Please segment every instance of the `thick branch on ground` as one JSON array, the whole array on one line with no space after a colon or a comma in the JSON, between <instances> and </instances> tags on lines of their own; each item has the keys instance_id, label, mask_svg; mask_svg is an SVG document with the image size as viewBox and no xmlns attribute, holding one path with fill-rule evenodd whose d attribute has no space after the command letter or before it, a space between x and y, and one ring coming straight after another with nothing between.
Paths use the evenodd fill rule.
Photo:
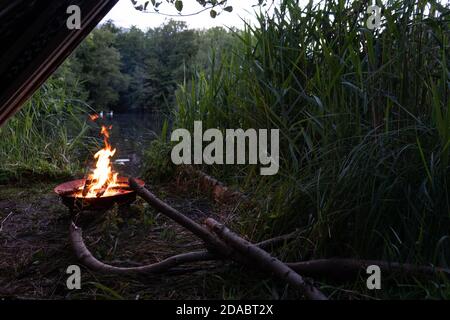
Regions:
<instances>
[{"instance_id":1,"label":"thick branch on ground","mask_svg":"<svg viewBox=\"0 0 450 320\"><path fill-rule=\"evenodd\" d=\"M132 178L130 178L129 183L132 189L141 197L161 213L165 215L191 232L205 242L206 246L210 249L225 257L229 256L233 252L228 247L228 246L214 236L210 231L186 216L162 201L155 196L155 195L145 188L141 186Z\"/></svg>"},{"instance_id":2,"label":"thick branch on ground","mask_svg":"<svg viewBox=\"0 0 450 320\"><path fill-rule=\"evenodd\" d=\"M360 260L336 258L334 259L323 259L291 263L286 263L290 268L306 276L317 277L323 277L328 279L343 280L350 280L355 278L360 273L365 274L368 266L373 265L379 266L382 273L390 274L397 273L407 276L435 276L440 274L450 276L450 269L428 266L419 266L408 264L404 264L396 262L379 261L373 260Z\"/></svg>"},{"instance_id":3,"label":"thick branch on ground","mask_svg":"<svg viewBox=\"0 0 450 320\"><path fill-rule=\"evenodd\" d=\"M207 229L201 226L178 211L165 203L159 199L148 190L140 185L131 177L129 183L131 187L140 196L155 208L196 235L205 242L209 250L225 258L230 258L238 262L253 266L257 265L261 266L268 271L272 272L279 277L298 288L304 293L307 298L324 300L326 297L312 285L306 281L297 273L288 267L282 262L272 256L263 250L232 233L229 229L212 219L207 219L206 224L221 238L230 244L231 247L216 237Z\"/></svg>"},{"instance_id":4,"label":"thick branch on ground","mask_svg":"<svg viewBox=\"0 0 450 320\"><path fill-rule=\"evenodd\" d=\"M187 263L206 261L220 260L224 259L205 250L201 251L187 253L173 256L162 261L154 264L135 267L116 267L102 262L95 258L86 246L82 237L82 229L72 223L70 230L70 241L77 258L87 267L94 271L101 272L106 272L116 274L128 275L137 274L146 274L172 272L177 272L174 267ZM259 246L264 246L268 242L262 242L256 245ZM267 240L277 240L277 238Z\"/></svg>"},{"instance_id":5,"label":"thick branch on ground","mask_svg":"<svg viewBox=\"0 0 450 320\"><path fill-rule=\"evenodd\" d=\"M442 274L450 277L450 270L445 268L422 266L417 266L409 264L403 264L395 262L390 263L385 261L345 259L336 258L334 259L324 259L290 263L285 263L291 269L305 276L316 277L323 277L328 279L341 280L353 280L359 273L364 272L369 265L376 265L380 267L383 273L391 274L394 273L400 273L407 276L434 276ZM177 255L151 265L123 268L112 266L104 263L96 259L87 248L82 238L82 230L73 224L70 229L70 240L75 253L78 259L87 267L98 272L105 272L117 274L146 274L172 272L178 271L172 268L188 263L206 261L219 260L224 259L207 251L200 251ZM255 244L262 249L268 242L267 241ZM289 235L267 240L271 243L272 240L277 240Z\"/></svg>"},{"instance_id":6,"label":"thick branch on ground","mask_svg":"<svg viewBox=\"0 0 450 320\"><path fill-rule=\"evenodd\" d=\"M132 178L129 178L129 186L140 196L157 210L185 228L204 241L206 247L211 254L221 257L223 259L230 259L245 264L250 265L251 263L248 258L230 247L206 228L186 216L177 210L173 208L156 197L155 195L145 188L141 186Z\"/></svg>"},{"instance_id":7,"label":"thick branch on ground","mask_svg":"<svg viewBox=\"0 0 450 320\"><path fill-rule=\"evenodd\" d=\"M252 260L258 265L267 271L271 272L288 283L301 290L307 298L315 300L327 300L326 296L301 276L282 262L265 251L252 244L234 233L226 227L213 219L209 218L205 221L207 226L211 228L218 236L235 249Z\"/></svg>"},{"instance_id":8,"label":"thick branch on ground","mask_svg":"<svg viewBox=\"0 0 450 320\"><path fill-rule=\"evenodd\" d=\"M170 257L160 262L140 267L134 267L124 268L112 266L104 263L96 259L87 248L82 237L82 229L77 227L73 222L70 228L70 241L77 258L87 267L95 271L116 274L143 274L160 273L168 271L174 267L184 264L189 263L202 261L215 260L213 255L206 251L191 252Z\"/></svg>"}]
</instances>

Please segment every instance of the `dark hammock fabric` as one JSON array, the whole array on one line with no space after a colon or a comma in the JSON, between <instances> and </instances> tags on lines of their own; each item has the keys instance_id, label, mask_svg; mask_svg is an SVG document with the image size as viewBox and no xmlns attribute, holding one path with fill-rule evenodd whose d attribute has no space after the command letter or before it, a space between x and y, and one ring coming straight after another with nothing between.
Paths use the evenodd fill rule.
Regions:
<instances>
[{"instance_id":1,"label":"dark hammock fabric","mask_svg":"<svg viewBox=\"0 0 450 320\"><path fill-rule=\"evenodd\" d=\"M0 0L0 127L6 122L8 118L15 114L27 100L45 81L70 54L112 8L119 0ZM78 5L81 10L81 30L69 30L66 25L69 15L66 10L71 5Z\"/></svg>"}]
</instances>

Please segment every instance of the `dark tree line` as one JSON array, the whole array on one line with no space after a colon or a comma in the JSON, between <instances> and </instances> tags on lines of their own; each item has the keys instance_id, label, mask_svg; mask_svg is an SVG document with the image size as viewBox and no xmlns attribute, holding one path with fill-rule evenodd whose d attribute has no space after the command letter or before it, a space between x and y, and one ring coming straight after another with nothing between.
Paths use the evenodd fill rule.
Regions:
<instances>
[{"instance_id":1,"label":"dark tree line","mask_svg":"<svg viewBox=\"0 0 450 320\"><path fill-rule=\"evenodd\" d=\"M75 97L86 102L95 110L113 110L117 112L140 111L166 111L174 105L175 93L179 85L189 81L196 70L208 68L213 53L230 50L234 38L231 32L221 28L215 28L201 31L188 29L184 22L171 20L165 24L159 27L145 31L135 27L128 29L119 28L111 22L102 25L94 30L58 71L57 75L72 92Z\"/></svg>"}]
</instances>

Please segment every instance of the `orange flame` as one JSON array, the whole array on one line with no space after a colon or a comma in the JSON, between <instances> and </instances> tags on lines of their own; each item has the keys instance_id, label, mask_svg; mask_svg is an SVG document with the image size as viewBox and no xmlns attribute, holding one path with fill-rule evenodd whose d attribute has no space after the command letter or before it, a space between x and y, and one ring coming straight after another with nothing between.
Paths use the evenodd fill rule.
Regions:
<instances>
[{"instance_id":1,"label":"orange flame","mask_svg":"<svg viewBox=\"0 0 450 320\"><path fill-rule=\"evenodd\" d=\"M102 126L101 135L103 135L105 147L97 152L93 158L97 160L95 168L86 181L85 186L81 188L78 195L87 198L103 197L112 195L116 193L112 188L120 186L117 182L118 174L113 171L111 163L111 159L117 151L113 149L109 143L109 131L113 126L108 127Z\"/></svg>"}]
</instances>

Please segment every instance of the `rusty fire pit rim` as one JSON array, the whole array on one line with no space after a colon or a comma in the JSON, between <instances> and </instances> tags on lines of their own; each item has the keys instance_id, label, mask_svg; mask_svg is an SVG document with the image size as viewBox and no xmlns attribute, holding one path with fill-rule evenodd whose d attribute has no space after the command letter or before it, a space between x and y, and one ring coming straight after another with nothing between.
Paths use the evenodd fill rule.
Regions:
<instances>
[{"instance_id":1,"label":"rusty fire pit rim","mask_svg":"<svg viewBox=\"0 0 450 320\"><path fill-rule=\"evenodd\" d=\"M127 190L120 193L115 194L98 198L88 198L74 197L75 193L70 194L70 192L75 190L75 188L83 186L86 182L86 178L82 178L64 182L55 187L53 191L61 197L65 198L78 199L113 199L116 197L123 195L135 193L135 190ZM119 176L118 179L119 182L128 184L129 178L124 176ZM145 187L145 182L141 179L137 178L133 178L141 187Z\"/></svg>"}]
</instances>

